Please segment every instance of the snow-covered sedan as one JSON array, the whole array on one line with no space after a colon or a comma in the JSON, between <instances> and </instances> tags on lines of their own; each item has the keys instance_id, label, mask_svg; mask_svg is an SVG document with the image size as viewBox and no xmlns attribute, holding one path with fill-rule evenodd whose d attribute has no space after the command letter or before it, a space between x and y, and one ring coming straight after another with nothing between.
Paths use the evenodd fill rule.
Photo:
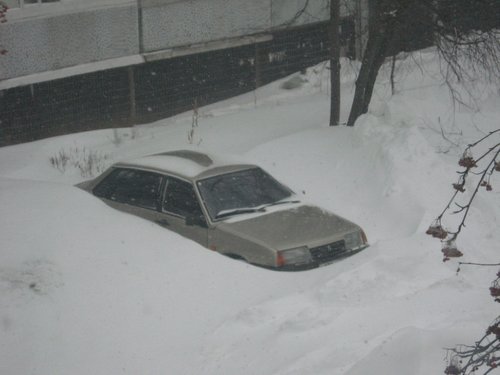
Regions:
<instances>
[{"instance_id":1,"label":"snow-covered sedan","mask_svg":"<svg viewBox=\"0 0 500 375\"><path fill-rule=\"evenodd\" d=\"M293 192L256 165L231 163L207 154L188 150L180 150L153 155L115 164L96 179L77 185L98 197L114 208L148 219L191 239L210 249L255 265L282 270L294 270L307 269L327 264L338 258L358 252L368 246L365 234L359 226L321 208L302 203Z\"/></svg>"}]
</instances>

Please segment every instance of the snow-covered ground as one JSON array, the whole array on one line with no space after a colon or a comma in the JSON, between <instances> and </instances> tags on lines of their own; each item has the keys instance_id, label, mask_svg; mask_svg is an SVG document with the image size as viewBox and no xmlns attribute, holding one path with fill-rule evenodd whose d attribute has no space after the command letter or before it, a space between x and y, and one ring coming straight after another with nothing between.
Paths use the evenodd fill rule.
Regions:
<instances>
[{"instance_id":1,"label":"snow-covered ground","mask_svg":"<svg viewBox=\"0 0 500 375\"><path fill-rule=\"evenodd\" d=\"M475 341L498 312L487 289L497 269L466 268L456 275L456 262L441 263L440 242L423 234L452 193L451 182L455 183L458 157L467 143L499 126L500 98L495 84L476 83L478 99L474 109L451 105L447 87L438 79L435 55L430 50L419 55L401 64L396 94L391 96L386 71L382 72L369 113L352 128L327 126L329 110L327 70L321 64L309 70L301 87L284 91L279 81L250 94L202 108L192 145L187 137L192 121L190 113L132 129L103 130L65 136L0 149L0 374L130 374L327 375L425 375L444 372L443 348ZM145 220L113 210L100 201L72 185L85 179L75 164L92 155L101 169L118 160L169 150L188 148L208 150L259 164L308 200L362 225L372 246L359 254L320 269L294 273L268 271L220 256ZM479 194L470 215L470 220L458 243L468 261L496 262L500 233L500 179L495 178L492 192ZM355 67L344 61L342 119L346 119L352 94ZM49 161L60 153L71 157L64 168L55 169Z\"/></svg>"}]
</instances>

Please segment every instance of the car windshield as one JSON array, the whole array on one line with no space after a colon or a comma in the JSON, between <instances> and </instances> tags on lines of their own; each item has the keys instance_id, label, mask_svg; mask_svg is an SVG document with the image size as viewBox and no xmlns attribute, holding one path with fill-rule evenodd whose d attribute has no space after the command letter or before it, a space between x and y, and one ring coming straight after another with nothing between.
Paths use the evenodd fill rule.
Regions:
<instances>
[{"instance_id":1,"label":"car windshield","mask_svg":"<svg viewBox=\"0 0 500 375\"><path fill-rule=\"evenodd\" d=\"M259 168L254 168L220 175L201 180L197 184L201 195L209 213L213 219L217 219L238 214L253 212L261 210L264 206L277 203L291 196L292 191L278 182L268 174Z\"/></svg>"}]
</instances>

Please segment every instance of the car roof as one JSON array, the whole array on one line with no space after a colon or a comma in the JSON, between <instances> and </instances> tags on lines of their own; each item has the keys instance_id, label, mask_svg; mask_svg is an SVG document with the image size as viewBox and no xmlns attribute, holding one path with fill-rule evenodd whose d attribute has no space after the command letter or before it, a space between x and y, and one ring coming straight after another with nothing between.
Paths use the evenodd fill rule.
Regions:
<instances>
[{"instance_id":1,"label":"car roof","mask_svg":"<svg viewBox=\"0 0 500 375\"><path fill-rule=\"evenodd\" d=\"M196 180L230 172L257 167L256 165L235 162L231 162L230 158L191 150L178 150L145 156L139 158L118 163L113 166L118 167L130 167L149 170L164 173L174 174L189 180Z\"/></svg>"}]
</instances>

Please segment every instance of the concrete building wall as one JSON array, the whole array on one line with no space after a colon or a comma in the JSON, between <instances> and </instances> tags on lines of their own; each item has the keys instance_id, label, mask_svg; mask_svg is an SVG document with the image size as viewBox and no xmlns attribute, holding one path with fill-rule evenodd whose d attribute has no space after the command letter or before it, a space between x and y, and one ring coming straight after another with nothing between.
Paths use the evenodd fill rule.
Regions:
<instances>
[{"instance_id":1,"label":"concrete building wall","mask_svg":"<svg viewBox=\"0 0 500 375\"><path fill-rule=\"evenodd\" d=\"M263 33L295 26L302 26L327 21L330 15L330 0L218 0L143 0L139 2L142 9L142 52L151 52L220 40L235 38L251 34ZM367 22L367 0L347 0L341 2L340 9L341 17L353 17L357 38L356 51L360 56Z\"/></svg>"},{"instance_id":2,"label":"concrete building wall","mask_svg":"<svg viewBox=\"0 0 500 375\"><path fill-rule=\"evenodd\" d=\"M0 58L0 81L83 64L175 48L231 39L234 47L238 45L238 38L248 35L267 33L287 27L318 23L329 19L329 0L309 0L307 10L296 17L308 0L100 0L89 0L84 3L79 0L63 0L59 3L46 3L14 10L7 13L8 22L0 25L0 45L9 51ZM360 14L360 3L368 0L349 0L342 2L341 17L356 14L356 22L363 22L367 16ZM356 24L356 31L359 36L362 25ZM357 50L361 48L363 42L357 42Z\"/></svg>"},{"instance_id":3,"label":"concrete building wall","mask_svg":"<svg viewBox=\"0 0 500 375\"><path fill-rule=\"evenodd\" d=\"M329 0L309 0L306 12L301 12L308 0L271 0L272 27L276 28L280 28L288 26L297 26L329 20Z\"/></svg>"},{"instance_id":4,"label":"concrete building wall","mask_svg":"<svg viewBox=\"0 0 500 375\"><path fill-rule=\"evenodd\" d=\"M291 26L300 26L329 20L329 0L310 0L306 10L301 12L308 0L156 0L142 0L140 4L142 11L142 38L143 52L149 52L176 47L213 41L260 33ZM356 11L355 5L357 0L342 2L341 11L342 18L352 14Z\"/></svg>"},{"instance_id":5,"label":"concrete building wall","mask_svg":"<svg viewBox=\"0 0 500 375\"><path fill-rule=\"evenodd\" d=\"M274 29L278 29L291 26L301 26L321 22L328 21L330 17L330 0L272 0L271 5L272 17L272 25ZM340 14L341 18L351 17L354 23L355 43L355 55L359 57L362 53L367 38L368 12L368 0L346 0L340 2ZM307 9L304 8L307 3Z\"/></svg>"},{"instance_id":6,"label":"concrete building wall","mask_svg":"<svg viewBox=\"0 0 500 375\"><path fill-rule=\"evenodd\" d=\"M186 1L158 0L143 0L141 3L142 7L143 51L148 52L211 41L237 37L262 32L271 28L270 0L190 0Z\"/></svg>"},{"instance_id":7,"label":"concrete building wall","mask_svg":"<svg viewBox=\"0 0 500 375\"><path fill-rule=\"evenodd\" d=\"M68 13L52 16L20 18L11 20L1 26L0 33L0 44L9 52L0 58L0 80L32 74L92 62L137 54L139 52L137 7L128 5L83 11L74 13Z\"/></svg>"}]
</instances>

